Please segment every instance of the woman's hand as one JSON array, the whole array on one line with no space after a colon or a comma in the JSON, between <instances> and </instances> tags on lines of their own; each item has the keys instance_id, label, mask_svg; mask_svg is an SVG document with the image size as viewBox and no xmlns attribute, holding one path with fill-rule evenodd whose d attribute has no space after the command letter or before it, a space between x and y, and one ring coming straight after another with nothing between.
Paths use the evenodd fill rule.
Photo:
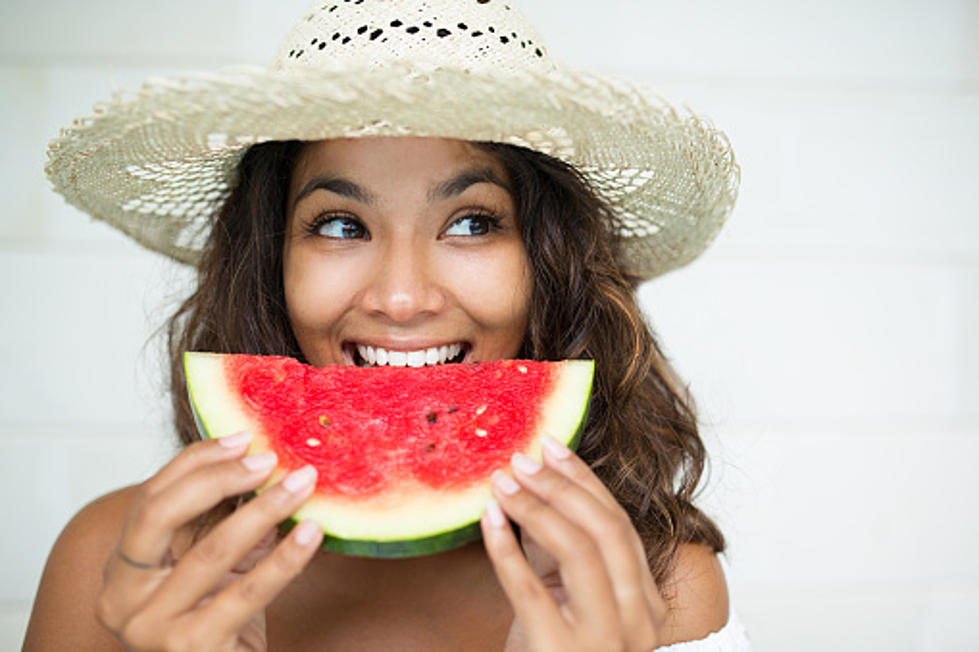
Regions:
<instances>
[{"instance_id":1,"label":"woman's hand","mask_svg":"<svg viewBox=\"0 0 979 652\"><path fill-rule=\"evenodd\" d=\"M528 649L537 652L602 651L648 652L658 646L667 609L651 575L641 541L625 511L583 461L555 440L548 438L544 446L544 466L517 454L512 462L513 478L499 471L492 478L495 498L487 507L481 523L487 552L516 615L507 645L508 652ZM504 512L522 528L526 556L504 516Z\"/></svg>"},{"instance_id":2,"label":"woman's hand","mask_svg":"<svg viewBox=\"0 0 979 652\"><path fill-rule=\"evenodd\" d=\"M104 570L104 584L97 600L97 618L129 649L144 651L155 650L236 651L265 649L264 607L301 571L317 549L323 536L316 523L302 522L276 546L273 527L297 509L315 487L316 473L310 466L300 469L235 511L174 560L171 551L176 536L187 523L219 504L223 499L253 490L267 479L276 462L272 453L243 457L251 437L244 434L191 444L141 487L127 515L117 547Z\"/></svg>"}]
</instances>

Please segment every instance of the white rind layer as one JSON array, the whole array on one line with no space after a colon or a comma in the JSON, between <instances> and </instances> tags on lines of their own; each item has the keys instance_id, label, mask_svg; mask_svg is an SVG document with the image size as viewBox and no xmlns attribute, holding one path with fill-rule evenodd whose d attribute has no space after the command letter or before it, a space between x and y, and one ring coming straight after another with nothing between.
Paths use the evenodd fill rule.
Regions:
<instances>
[{"instance_id":1,"label":"white rind layer","mask_svg":"<svg viewBox=\"0 0 979 652\"><path fill-rule=\"evenodd\" d=\"M469 488L441 490L418 484L406 486L403 482L391 491L365 498L313 495L293 516L296 521L311 518L321 523L326 533L342 539L372 541L400 541L428 537L460 528L479 519L491 494L488 476ZM254 435L250 453L268 450L269 444L256 421L250 418L237 396L229 391L221 356L216 354L186 353L185 367L191 400L206 437L225 437L249 429ZM585 418L592 381L593 365L591 361L571 360L563 362L555 384L542 407L538 434L522 452L532 458L541 460L540 435L547 433L566 444L571 442ZM277 469L263 489L278 481L285 474Z\"/></svg>"}]
</instances>

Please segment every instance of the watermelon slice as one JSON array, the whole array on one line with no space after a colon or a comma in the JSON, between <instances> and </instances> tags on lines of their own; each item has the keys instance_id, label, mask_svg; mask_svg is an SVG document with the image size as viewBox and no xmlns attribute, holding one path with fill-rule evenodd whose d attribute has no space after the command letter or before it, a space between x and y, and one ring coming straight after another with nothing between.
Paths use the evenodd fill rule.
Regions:
<instances>
[{"instance_id":1,"label":"watermelon slice","mask_svg":"<svg viewBox=\"0 0 979 652\"><path fill-rule=\"evenodd\" d=\"M214 354L187 352L184 361L190 399L202 434L213 439L246 430L254 433L250 453L272 450L278 455L278 466L266 487L308 462L320 471L315 492L293 517L293 523L310 517L320 523L325 533L323 547L340 553L376 557L404 557L428 554L457 547L480 537L479 518L491 494L489 479L494 470L508 468L510 456L517 451L541 459L540 436L545 433L574 448L585 422L592 383L593 361L542 362L518 360L413 367L308 366L288 357Z\"/></svg>"}]
</instances>

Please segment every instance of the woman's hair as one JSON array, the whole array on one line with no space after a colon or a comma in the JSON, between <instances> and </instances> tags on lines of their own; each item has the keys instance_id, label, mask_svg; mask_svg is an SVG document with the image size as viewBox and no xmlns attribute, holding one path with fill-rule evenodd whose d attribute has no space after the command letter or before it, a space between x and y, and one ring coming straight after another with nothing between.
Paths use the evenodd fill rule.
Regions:
<instances>
[{"instance_id":1,"label":"woman's hair","mask_svg":"<svg viewBox=\"0 0 979 652\"><path fill-rule=\"evenodd\" d=\"M704 543L720 553L725 543L719 528L692 503L707 458L690 398L679 384L636 303L633 281L620 268L615 259L616 238L609 228L611 210L572 166L543 154L510 145L480 143L505 166L513 189L519 226L532 269L529 325L519 356L535 360L594 359L595 375L590 413L577 451L621 503L641 535L654 577L661 587L680 543ZM287 195L293 167L305 143L289 140L252 146L238 166L238 182L219 211L198 267L198 289L184 302L168 324L171 384L176 429L184 445L200 439L187 396L181 357L188 350L292 356L304 360L287 317L282 271Z\"/></svg>"}]
</instances>

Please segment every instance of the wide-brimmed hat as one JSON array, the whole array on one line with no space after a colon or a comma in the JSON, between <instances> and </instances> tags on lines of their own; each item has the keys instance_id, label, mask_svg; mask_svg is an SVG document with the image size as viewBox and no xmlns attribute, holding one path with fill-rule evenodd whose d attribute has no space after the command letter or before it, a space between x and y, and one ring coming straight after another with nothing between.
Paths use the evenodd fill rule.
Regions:
<instances>
[{"instance_id":1,"label":"wide-brimmed hat","mask_svg":"<svg viewBox=\"0 0 979 652\"><path fill-rule=\"evenodd\" d=\"M537 31L509 0L334 0L315 4L289 30L270 68L244 67L149 81L133 97L119 95L76 121L51 142L46 170L54 186L70 203L121 230L147 247L192 265L198 259L216 211L234 185L236 167L248 146L267 141L382 136L426 136L507 143L526 147L566 161L576 167L616 212L610 230L622 236L618 254L625 271L647 279L690 262L713 240L734 204L740 173L726 137L702 118L680 111L629 84L563 68L551 58Z\"/></svg>"}]
</instances>

